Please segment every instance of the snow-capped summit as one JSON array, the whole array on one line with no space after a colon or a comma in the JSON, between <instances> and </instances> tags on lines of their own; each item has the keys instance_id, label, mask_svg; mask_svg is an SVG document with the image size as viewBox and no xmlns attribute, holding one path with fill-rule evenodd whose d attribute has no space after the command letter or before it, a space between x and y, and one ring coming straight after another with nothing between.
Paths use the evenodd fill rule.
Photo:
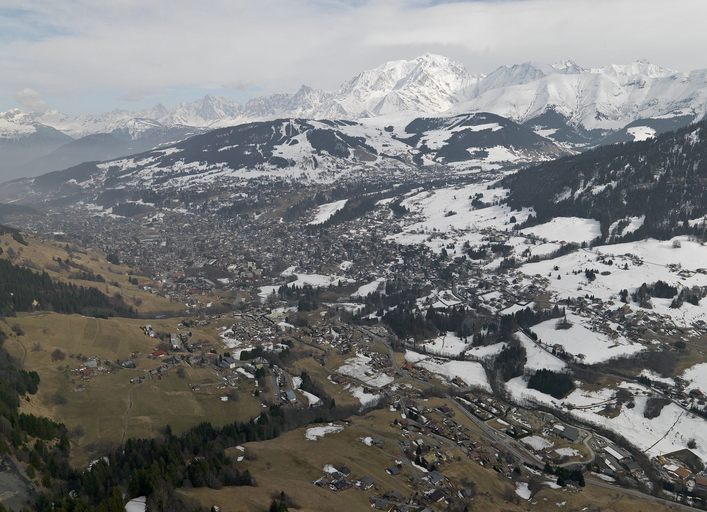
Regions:
<instances>
[{"instance_id":1,"label":"snow-capped summit","mask_svg":"<svg viewBox=\"0 0 707 512\"><path fill-rule=\"evenodd\" d=\"M9 139L18 137L24 135L31 134L36 132L35 121L32 115L15 108L4 112L0 112L0 138L5 138Z\"/></svg>"},{"instance_id":2,"label":"snow-capped summit","mask_svg":"<svg viewBox=\"0 0 707 512\"><path fill-rule=\"evenodd\" d=\"M225 119L237 119L241 109L240 105L226 98L207 94L202 98L192 102L179 104L170 112L158 119L164 124L170 126L179 125L197 127L208 127Z\"/></svg>"},{"instance_id":3,"label":"snow-capped summit","mask_svg":"<svg viewBox=\"0 0 707 512\"><path fill-rule=\"evenodd\" d=\"M453 109L458 112L479 111L493 112L520 122L526 122L551 111L567 119L568 124L590 130L615 130L641 119L685 116L685 123L700 119L707 111L707 71L695 71L688 74L676 72L648 62L639 60L626 65L612 65L601 68L585 69L575 65L540 67L527 64L499 68L480 83L475 97Z\"/></svg>"},{"instance_id":4,"label":"snow-capped summit","mask_svg":"<svg viewBox=\"0 0 707 512\"><path fill-rule=\"evenodd\" d=\"M438 113L447 110L461 99L468 89L476 83L480 77L469 74L463 66L443 56L428 53L415 59L391 61L372 69L364 71L342 85L334 99L347 112L357 117L388 114L404 111L412 111L426 113Z\"/></svg>"},{"instance_id":5,"label":"snow-capped summit","mask_svg":"<svg viewBox=\"0 0 707 512\"><path fill-rule=\"evenodd\" d=\"M630 78L637 77L642 77L654 79L668 77L677 73L675 70L663 67L652 63L644 59L640 59L625 65L614 64L601 68L592 70L592 72L614 76L618 78L623 77Z\"/></svg>"},{"instance_id":6,"label":"snow-capped summit","mask_svg":"<svg viewBox=\"0 0 707 512\"><path fill-rule=\"evenodd\" d=\"M589 130L616 130L641 119L683 116L686 122L701 118L707 111L707 70L679 73L643 60L588 69L568 59L552 65L532 62L501 66L487 75L471 75L463 65L443 56L428 53L413 59L390 61L359 73L331 92L303 85L294 93L280 93L251 99L242 105L223 97L210 95L169 109L161 105L138 112L119 110L97 115L69 116L53 110L40 113L25 113L16 110L0 113L0 138L17 137L32 133L37 125L51 127L73 138L117 131L136 139L154 131L176 128L210 129L236 125L246 122L295 117L313 119L359 119L380 116L451 115L468 112L491 112L524 123L548 113L565 119L567 125Z\"/></svg>"}]
</instances>

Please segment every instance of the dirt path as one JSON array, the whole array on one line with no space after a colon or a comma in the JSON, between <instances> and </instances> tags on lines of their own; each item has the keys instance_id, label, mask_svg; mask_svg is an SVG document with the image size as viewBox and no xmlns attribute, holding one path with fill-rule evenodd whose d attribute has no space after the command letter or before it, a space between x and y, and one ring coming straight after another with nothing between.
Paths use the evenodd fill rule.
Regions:
<instances>
[{"instance_id":1,"label":"dirt path","mask_svg":"<svg viewBox=\"0 0 707 512\"><path fill-rule=\"evenodd\" d=\"M133 404L133 387L131 387L128 396L128 405L125 412L123 416L123 431L121 439L121 445L125 443L126 438L129 418L130 414Z\"/></svg>"}]
</instances>

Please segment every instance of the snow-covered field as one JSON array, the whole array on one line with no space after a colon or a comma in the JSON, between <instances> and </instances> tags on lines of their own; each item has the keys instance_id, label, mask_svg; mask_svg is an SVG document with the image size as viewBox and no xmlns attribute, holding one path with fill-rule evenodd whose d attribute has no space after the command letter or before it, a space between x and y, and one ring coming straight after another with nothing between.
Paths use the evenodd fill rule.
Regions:
<instances>
[{"instance_id":1,"label":"snow-covered field","mask_svg":"<svg viewBox=\"0 0 707 512\"><path fill-rule=\"evenodd\" d=\"M601 235L600 224L597 220L574 217L557 217L546 223L524 229L519 232L526 234L531 234L549 241L561 241L578 243L591 241Z\"/></svg>"},{"instance_id":2,"label":"snow-covered field","mask_svg":"<svg viewBox=\"0 0 707 512\"><path fill-rule=\"evenodd\" d=\"M515 492L519 497L526 500L530 500L532 494L529 488L528 483L524 482L517 482Z\"/></svg>"},{"instance_id":3,"label":"snow-covered field","mask_svg":"<svg viewBox=\"0 0 707 512\"><path fill-rule=\"evenodd\" d=\"M405 354L405 359L413 364L441 377L447 380L452 380L457 377L464 382L467 386L474 387L490 392L491 388L484 368L481 363L470 361L466 361L448 360L430 357L419 353L407 350Z\"/></svg>"},{"instance_id":4,"label":"snow-covered field","mask_svg":"<svg viewBox=\"0 0 707 512\"><path fill-rule=\"evenodd\" d=\"M359 287L357 291L352 294L351 297L356 298L364 298L370 294L378 291L384 288L385 278L378 278L373 281L365 284Z\"/></svg>"},{"instance_id":5,"label":"snow-covered field","mask_svg":"<svg viewBox=\"0 0 707 512\"><path fill-rule=\"evenodd\" d=\"M345 389L346 389L360 402L362 407L374 406L378 403L382 396L381 394L375 393L371 393L367 392L362 386L347 385Z\"/></svg>"},{"instance_id":6,"label":"snow-covered field","mask_svg":"<svg viewBox=\"0 0 707 512\"><path fill-rule=\"evenodd\" d=\"M364 383L369 386L376 387L383 387L394 381L393 377L373 368L371 364L372 358L359 352L356 356L345 361L343 365L337 369L338 373L354 378Z\"/></svg>"},{"instance_id":7,"label":"snow-covered field","mask_svg":"<svg viewBox=\"0 0 707 512\"><path fill-rule=\"evenodd\" d=\"M555 453L561 457L576 457L580 455L579 451L573 448L569 447L565 447L561 448L558 448L554 450Z\"/></svg>"},{"instance_id":8,"label":"snow-covered field","mask_svg":"<svg viewBox=\"0 0 707 512\"><path fill-rule=\"evenodd\" d=\"M321 399L317 396L309 392L303 390L299 390L307 400L310 407L313 407L318 405L321 403Z\"/></svg>"},{"instance_id":9,"label":"snow-covered field","mask_svg":"<svg viewBox=\"0 0 707 512\"><path fill-rule=\"evenodd\" d=\"M532 436L527 436L521 439L521 442L529 446L535 450L539 451L547 449L553 446L552 442L542 437L535 435L530 435Z\"/></svg>"},{"instance_id":10,"label":"snow-covered field","mask_svg":"<svg viewBox=\"0 0 707 512\"><path fill-rule=\"evenodd\" d=\"M630 391L634 396L635 405L632 409L623 405L619 414L611 418L599 413L612 401L617 390L609 388L592 391L577 389L563 399L559 400L533 389L528 389L526 381L522 376L508 381L506 388L519 403L540 403L564 410L579 420L608 429L622 436L635 446L644 451L651 457L686 448L689 441L694 438L697 447L691 450L707 463L707 430L703 419L694 415L673 403L666 405L657 418L649 419L644 417L646 401L653 392L637 384L623 383L620 386Z\"/></svg>"},{"instance_id":11,"label":"snow-covered field","mask_svg":"<svg viewBox=\"0 0 707 512\"><path fill-rule=\"evenodd\" d=\"M558 372L563 371L566 367L566 363L540 346L522 332L518 332L516 335L519 340L526 351L526 369L531 371L543 369L547 369Z\"/></svg>"},{"instance_id":12,"label":"snow-covered field","mask_svg":"<svg viewBox=\"0 0 707 512\"><path fill-rule=\"evenodd\" d=\"M337 212L344 208L348 199L336 201L329 203L323 204L317 207L314 218L309 224L314 225L322 224L328 220Z\"/></svg>"},{"instance_id":13,"label":"snow-covered field","mask_svg":"<svg viewBox=\"0 0 707 512\"><path fill-rule=\"evenodd\" d=\"M690 382L688 389L699 389L702 393L707 395L707 363L699 363L689 368L683 373L682 378Z\"/></svg>"},{"instance_id":14,"label":"snow-covered field","mask_svg":"<svg viewBox=\"0 0 707 512\"><path fill-rule=\"evenodd\" d=\"M457 356L463 352L469 344L452 332L448 332L428 342L423 345L427 350L436 355Z\"/></svg>"},{"instance_id":15,"label":"snow-covered field","mask_svg":"<svg viewBox=\"0 0 707 512\"><path fill-rule=\"evenodd\" d=\"M311 441L315 441L329 434L335 434L341 432L344 428L343 426L330 423L331 424L307 428L305 432L305 438Z\"/></svg>"},{"instance_id":16,"label":"snow-covered field","mask_svg":"<svg viewBox=\"0 0 707 512\"><path fill-rule=\"evenodd\" d=\"M632 136L634 141L641 141L649 139L654 137L656 133L655 129L645 126L635 126L627 129L627 133Z\"/></svg>"},{"instance_id":17,"label":"snow-covered field","mask_svg":"<svg viewBox=\"0 0 707 512\"><path fill-rule=\"evenodd\" d=\"M549 278L549 289L561 298L591 295L606 301L617 300L620 290L625 289L632 293L644 283L651 284L660 280L677 287L707 286L707 246L684 236L664 241L649 239L634 242L583 249L555 259L526 264L519 268L527 275L539 275ZM702 300L697 307L686 302L679 308L670 308L671 299L660 299L652 298L652 310L643 311L669 316L677 325L688 327L697 320L707 321L707 300ZM595 269L599 272L591 282L583 273L587 269ZM634 303L631 307L638 309L638 305ZM606 276L601 272L610 272Z\"/></svg>"},{"instance_id":18,"label":"snow-covered field","mask_svg":"<svg viewBox=\"0 0 707 512\"><path fill-rule=\"evenodd\" d=\"M601 332L593 330L584 325L588 321L580 316L568 313L567 318L572 324L569 329L556 329L558 319L553 319L542 322L532 327L532 331L536 333L539 341L550 348L556 345L561 345L565 351L588 364L595 364L619 357L633 355L645 349L641 344L632 343L624 337L617 334L611 337Z\"/></svg>"},{"instance_id":19,"label":"snow-covered field","mask_svg":"<svg viewBox=\"0 0 707 512\"><path fill-rule=\"evenodd\" d=\"M287 283L286 286L302 287L306 285L316 288L326 288L332 286L336 286L349 284L355 281L345 277L336 275L331 275L300 273L295 272L296 267L290 267L281 273L282 277L290 277L295 276L295 280ZM258 296L262 302L265 302L274 292L275 296L282 285L266 285L259 288Z\"/></svg>"}]
</instances>

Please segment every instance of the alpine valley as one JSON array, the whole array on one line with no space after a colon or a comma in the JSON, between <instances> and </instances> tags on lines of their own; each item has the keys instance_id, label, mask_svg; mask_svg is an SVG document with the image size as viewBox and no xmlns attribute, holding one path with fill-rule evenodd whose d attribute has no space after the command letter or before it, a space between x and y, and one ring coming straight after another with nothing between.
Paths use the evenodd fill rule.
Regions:
<instances>
[{"instance_id":1,"label":"alpine valley","mask_svg":"<svg viewBox=\"0 0 707 512\"><path fill-rule=\"evenodd\" d=\"M572 62L503 66L486 75L473 75L446 57L427 54L364 71L330 92L303 86L293 94L275 94L239 104L214 96L168 108L85 116L9 110L0 118L0 270L0 511L235 511L336 510L455 511L676 511L707 507L707 69L680 73L644 61L589 69Z\"/></svg>"}]
</instances>

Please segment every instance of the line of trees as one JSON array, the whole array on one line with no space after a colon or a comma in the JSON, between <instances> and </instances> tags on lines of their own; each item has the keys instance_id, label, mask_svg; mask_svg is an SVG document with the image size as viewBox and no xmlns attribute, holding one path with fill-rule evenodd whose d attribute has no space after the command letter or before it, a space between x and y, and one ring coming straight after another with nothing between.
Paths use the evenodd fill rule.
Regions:
<instances>
[{"instance_id":1,"label":"line of trees","mask_svg":"<svg viewBox=\"0 0 707 512\"><path fill-rule=\"evenodd\" d=\"M15 265L5 259L0 259L0 315L10 315L22 311L31 311L35 309L50 310L67 314L78 313L95 316L109 316L113 315L128 316L135 316L135 310L124 303L120 296L109 297L95 288L79 286L54 280L45 272L38 273L26 268Z\"/></svg>"}]
</instances>

